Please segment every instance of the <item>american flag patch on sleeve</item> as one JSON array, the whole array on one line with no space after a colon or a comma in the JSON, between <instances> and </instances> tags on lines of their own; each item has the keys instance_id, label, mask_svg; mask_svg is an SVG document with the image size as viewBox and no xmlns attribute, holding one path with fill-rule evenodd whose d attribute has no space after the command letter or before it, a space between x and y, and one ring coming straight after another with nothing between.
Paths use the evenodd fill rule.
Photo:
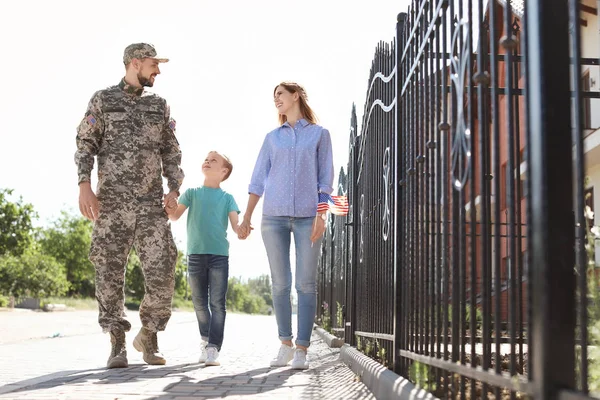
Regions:
<instances>
[{"instance_id":1,"label":"american flag patch on sleeve","mask_svg":"<svg viewBox=\"0 0 600 400\"><path fill-rule=\"evenodd\" d=\"M171 130L175 130L176 124L175 120L171 120L168 125Z\"/></svg>"},{"instance_id":2,"label":"american flag patch on sleeve","mask_svg":"<svg viewBox=\"0 0 600 400\"><path fill-rule=\"evenodd\" d=\"M91 125L94 126L97 121L95 117L91 114L89 114L86 118L87 122Z\"/></svg>"}]
</instances>

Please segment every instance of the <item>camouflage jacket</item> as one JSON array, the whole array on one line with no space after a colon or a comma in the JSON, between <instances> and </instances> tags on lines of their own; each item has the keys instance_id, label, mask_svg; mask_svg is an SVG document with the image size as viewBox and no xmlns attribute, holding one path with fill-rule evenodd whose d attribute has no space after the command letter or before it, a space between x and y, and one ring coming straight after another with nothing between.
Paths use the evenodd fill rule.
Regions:
<instances>
[{"instance_id":1,"label":"camouflage jacket","mask_svg":"<svg viewBox=\"0 0 600 400\"><path fill-rule=\"evenodd\" d=\"M127 84L122 80L118 85L96 92L90 100L87 111L77 130L75 161L78 169L79 183L90 180L95 155L98 160L98 177L97 198L101 202L136 200L146 203L158 204L162 201L163 185L161 174L167 179L169 191L178 191L185 176L181 168L181 151L175 135L175 122L170 116L170 110L165 100L158 96Z\"/></svg>"}]
</instances>

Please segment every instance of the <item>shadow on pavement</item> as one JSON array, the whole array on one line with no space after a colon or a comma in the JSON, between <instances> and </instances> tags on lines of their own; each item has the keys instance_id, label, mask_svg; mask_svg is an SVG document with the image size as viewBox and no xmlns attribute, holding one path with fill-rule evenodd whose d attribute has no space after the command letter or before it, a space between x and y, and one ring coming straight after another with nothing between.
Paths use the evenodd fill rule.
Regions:
<instances>
[{"instance_id":1,"label":"shadow on pavement","mask_svg":"<svg viewBox=\"0 0 600 400\"><path fill-rule=\"evenodd\" d=\"M206 399L221 398L225 396L263 395L269 397L268 393L277 390L287 392L284 386L289 388L289 394L299 399L361 399L370 398L368 390L364 391L357 387L350 370L342 364L337 353L326 353L318 356L315 354L310 357L311 369L304 371L292 370L288 367L277 368L265 367L233 372L229 371L222 371L217 367L206 367L202 364L190 363L168 366L149 366L145 364L132 364L127 368L110 370L103 368L65 371L18 382L0 387L0 395L8 393L22 394L55 389L69 391L78 387L81 394L101 391L101 385L116 385L117 393L121 384L125 393L136 387L138 395L144 395L144 390L148 391L148 399L163 400L181 397L194 397ZM145 385L135 386L141 381Z\"/></svg>"},{"instance_id":2,"label":"shadow on pavement","mask_svg":"<svg viewBox=\"0 0 600 400\"><path fill-rule=\"evenodd\" d=\"M5 385L0 387L0 395L8 393L20 393L52 388L72 384L110 384L127 383L150 379L154 379L158 376L176 376L192 370L204 368L204 366L199 364L183 364L171 366L158 367L140 363L141 364L130 364L128 368L110 369L102 368L79 370L63 371Z\"/></svg>"},{"instance_id":3,"label":"shadow on pavement","mask_svg":"<svg viewBox=\"0 0 600 400\"><path fill-rule=\"evenodd\" d=\"M293 398L301 400L316 399L343 399L348 400L371 399L369 390L361 384L355 381L353 372L342 364L337 353L331 353L311 358L311 368L305 371L293 370L288 366L279 368L264 367L232 374L213 376L206 379L199 379L188 376L183 377L180 381L169 385L163 389L164 393L148 400L166 400L181 397L192 397L200 399L212 399L233 396L256 395L261 394L268 398L268 393L280 389L285 386L294 391ZM304 375L307 379L303 381L291 382L286 381L291 377L297 375ZM286 398L292 396L292 392L284 394L279 393ZM205 367L207 371L213 367Z\"/></svg>"}]
</instances>

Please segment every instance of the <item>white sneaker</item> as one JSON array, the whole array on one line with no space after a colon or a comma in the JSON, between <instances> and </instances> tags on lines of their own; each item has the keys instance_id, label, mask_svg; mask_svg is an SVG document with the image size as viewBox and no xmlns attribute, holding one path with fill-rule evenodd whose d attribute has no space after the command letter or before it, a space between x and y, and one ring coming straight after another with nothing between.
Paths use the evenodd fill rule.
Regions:
<instances>
[{"instance_id":1,"label":"white sneaker","mask_svg":"<svg viewBox=\"0 0 600 400\"><path fill-rule=\"evenodd\" d=\"M291 361L294 356L294 348L284 344L282 344L279 350L277 357L270 362L270 367L282 367L287 365Z\"/></svg>"},{"instance_id":2,"label":"white sneaker","mask_svg":"<svg viewBox=\"0 0 600 400\"><path fill-rule=\"evenodd\" d=\"M221 364L220 363L217 359L219 355L219 352L216 347L207 347L207 358L205 364L205 366L218 366Z\"/></svg>"},{"instance_id":3,"label":"white sneaker","mask_svg":"<svg viewBox=\"0 0 600 400\"><path fill-rule=\"evenodd\" d=\"M208 343L204 341L202 341L200 347L200 352L199 363L205 363L207 359L208 356L206 347Z\"/></svg>"},{"instance_id":4,"label":"white sneaker","mask_svg":"<svg viewBox=\"0 0 600 400\"><path fill-rule=\"evenodd\" d=\"M292 369L297 370L305 370L309 368L309 364L307 360L307 356L306 351L300 349L296 349L294 353L293 360L291 366Z\"/></svg>"}]
</instances>

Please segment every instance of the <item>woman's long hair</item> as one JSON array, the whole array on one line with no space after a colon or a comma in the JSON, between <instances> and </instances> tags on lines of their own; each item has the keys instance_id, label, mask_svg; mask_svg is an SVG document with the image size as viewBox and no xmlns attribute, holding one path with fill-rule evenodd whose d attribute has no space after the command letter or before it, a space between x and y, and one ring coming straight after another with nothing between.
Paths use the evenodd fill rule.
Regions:
<instances>
[{"instance_id":1,"label":"woman's long hair","mask_svg":"<svg viewBox=\"0 0 600 400\"><path fill-rule=\"evenodd\" d=\"M274 88L274 96L279 86L284 87L288 92L292 93L299 93L299 101L300 111L302 115L308 122L312 124L316 124L318 120L315 114L308 104L308 98L305 89L300 85L294 82L282 82ZM279 114L279 122L282 126L287 120L287 118L284 114Z\"/></svg>"}]
</instances>

